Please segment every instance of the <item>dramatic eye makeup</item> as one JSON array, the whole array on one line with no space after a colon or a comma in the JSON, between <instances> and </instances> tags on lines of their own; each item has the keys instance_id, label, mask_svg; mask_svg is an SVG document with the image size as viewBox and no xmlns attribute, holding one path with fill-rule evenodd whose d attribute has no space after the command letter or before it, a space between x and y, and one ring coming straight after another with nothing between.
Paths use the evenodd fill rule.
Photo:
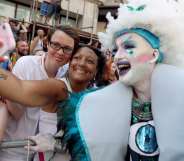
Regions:
<instances>
[{"instance_id":1,"label":"dramatic eye makeup","mask_svg":"<svg viewBox=\"0 0 184 161\"><path fill-rule=\"evenodd\" d=\"M124 49L128 50L126 49L131 49L135 48L135 44L134 43L130 41L127 41L123 43L123 44Z\"/></svg>"},{"instance_id":2,"label":"dramatic eye makeup","mask_svg":"<svg viewBox=\"0 0 184 161\"><path fill-rule=\"evenodd\" d=\"M129 37L125 40L124 41L122 40L123 41L122 45L122 47L126 50L129 55L135 54L134 53L133 49L137 46L136 45L135 42L131 40L131 37Z\"/></svg>"},{"instance_id":3,"label":"dramatic eye makeup","mask_svg":"<svg viewBox=\"0 0 184 161\"><path fill-rule=\"evenodd\" d=\"M126 53L130 55L134 54L134 50L137 46L136 47L136 42L133 40L131 35L126 35L126 34L124 35L117 40L115 48L113 49L113 53L114 52L116 53L118 49L119 48L120 48L126 51Z\"/></svg>"}]
</instances>

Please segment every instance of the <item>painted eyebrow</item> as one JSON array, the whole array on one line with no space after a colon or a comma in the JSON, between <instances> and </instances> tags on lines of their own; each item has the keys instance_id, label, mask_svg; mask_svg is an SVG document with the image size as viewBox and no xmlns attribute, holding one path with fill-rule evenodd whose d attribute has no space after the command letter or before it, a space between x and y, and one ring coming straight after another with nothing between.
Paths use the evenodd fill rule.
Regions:
<instances>
[{"instance_id":1,"label":"painted eyebrow","mask_svg":"<svg viewBox=\"0 0 184 161\"><path fill-rule=\"evenodd\" d=\"M129 35L125 40L121 40L124 41L120 44L122 45L126 44L130 42L134 42L132 40L132 35Z\"/></svg>"},{"instance_id":2,"label":"painted eyebrow","mask_svg":"<svg viewBox=\"0 0 184 161\"><path fill-rule=\"evenodd\" d=\"M121 39L123 42L116 44L115 45L113 51L119 50L118 49L118 45L122 46L127 43L129 42L133 42L132 37L132 35L128 35L124 41L121 37Z\"/></svg>"}]
</instances>

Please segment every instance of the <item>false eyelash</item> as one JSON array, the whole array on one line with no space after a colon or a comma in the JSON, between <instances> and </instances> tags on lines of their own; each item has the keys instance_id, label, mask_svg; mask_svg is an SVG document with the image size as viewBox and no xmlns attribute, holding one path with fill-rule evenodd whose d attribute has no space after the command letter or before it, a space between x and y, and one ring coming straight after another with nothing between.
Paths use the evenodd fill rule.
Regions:
<instances>
[{"instance_id":1,"label":"false eyelash","mask_svg":"<svg viewBox=\"0 0 184 161\"><path fill-rule=\"evenodd\" d=\"M135 48L135 45L127 44L128 45L124 45L125 50L126 49L130 49Z\"/></svg>"}]
</instances>

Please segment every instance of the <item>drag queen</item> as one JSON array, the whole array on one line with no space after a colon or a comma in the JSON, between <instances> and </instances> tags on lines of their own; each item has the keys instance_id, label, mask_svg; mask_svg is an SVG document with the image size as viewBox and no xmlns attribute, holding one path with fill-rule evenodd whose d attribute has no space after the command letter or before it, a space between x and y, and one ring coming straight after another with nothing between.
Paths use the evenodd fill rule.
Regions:
<instances>
[{"instance_id":1,"label":"drag queen","mask_svg":"<svg viewBox=\"0 0 184 161\"><path fill-rule=\"evenodd\" d=\"M183 110L184 102L182 96L184 94L183 89L184 73L183 69L174 66L184 67L184 47L183 42L184 31L183 33L184 24L182 10L183 2L168 1L164 0L133 0L128 3L120 6L118 10L118 16L115 20L110 14L106 14L109 22L105 33L100 33L99 37L104 49L108 49L116 51L115 62L119 73L120 81L104 89L88 94L78 102L76 110L76 126L83 148L77 150L77 145L70 145L70 141L72 137L68 140L68 145L70 152L78 150L75 156L80 155L80 161L86 160L97 161L141 161L177 161L184 160L183 140L184 134L182 127L184 108ZM39 143L40 137L33 137L34 140ZM83 149L83 153L79 153L81 149ZM73 157L73 160L77 160L77 157Z\"/></svg>"}]
</instances>

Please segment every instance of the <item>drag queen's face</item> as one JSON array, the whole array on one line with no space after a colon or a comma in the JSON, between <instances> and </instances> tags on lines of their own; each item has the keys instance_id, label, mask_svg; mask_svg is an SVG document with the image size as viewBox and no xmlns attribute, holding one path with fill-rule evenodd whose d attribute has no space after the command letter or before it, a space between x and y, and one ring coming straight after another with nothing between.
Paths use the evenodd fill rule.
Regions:
<instances>
[{"instance_id":1,"label":"drag queen's face","mask_svg":"<svg viewBox=\"0 0 184 161\"><path fill-rule=\"evenodd\" d=\"M142 37L135 33L127 33L117 38L115 42L117 48L117 52L115 56L115 63L117 66L120 81L121 81L127 85L132 85L132 86L139 82L148 78L148 80L151 74L154 67L155 63L151 63L152 61L155 57L154 50L148 42Z\"/></svg>"}]
</instances>

